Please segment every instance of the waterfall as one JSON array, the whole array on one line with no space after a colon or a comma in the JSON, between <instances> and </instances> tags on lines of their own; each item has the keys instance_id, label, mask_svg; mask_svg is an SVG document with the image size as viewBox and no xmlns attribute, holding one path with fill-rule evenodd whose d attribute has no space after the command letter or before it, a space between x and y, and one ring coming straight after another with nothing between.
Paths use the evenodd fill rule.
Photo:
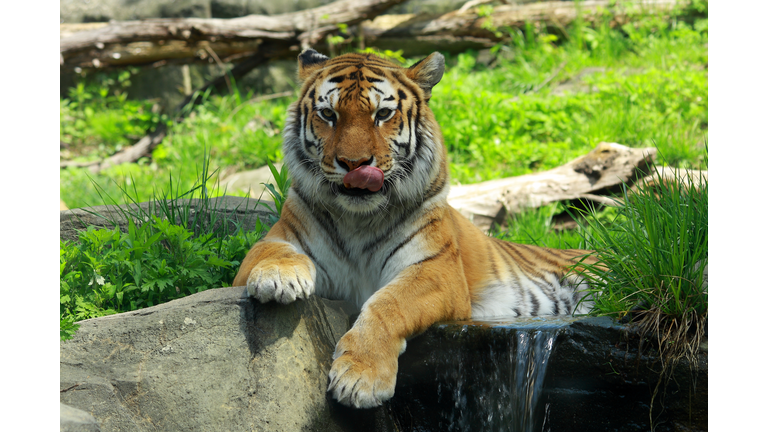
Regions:
<instances>
[{"instance_id":1,"label":"waterfall","mask_svg":"<svg viewBox=\"0 0 768 432\"><path fill-rule=\"evenodd\" d=\"M503 331L510 334L507 342L496 338L485 354L480 352L483 365L476 364L478 355L461 356L456 364L456 358L449 359L437 376L438 384L438 403L442 406L449 397L453 407L448 414L445 423L440 425L444 430L459 432L483 431L510 432L532 432L541 425L543 419L539 402L548 361L557 336L557 329L534 329Z\"/></svg>"},{"instance_id":2,"label":"waterfall","mask_svg":"<svg viewBox=\"0 0 768 432\"><path fill-rule=\"evenodd\" d=\"M549 359L556 345L556 339L570 319L546 317L500 322L448 323L438 326L434 339L421 343L421 353L412 353L404 366L409 372L404 378L401 396L413 416L401 424L405 430L464 432L534 432L546 431L547 404L541 397Z\"/></svg>"}]
</instances>

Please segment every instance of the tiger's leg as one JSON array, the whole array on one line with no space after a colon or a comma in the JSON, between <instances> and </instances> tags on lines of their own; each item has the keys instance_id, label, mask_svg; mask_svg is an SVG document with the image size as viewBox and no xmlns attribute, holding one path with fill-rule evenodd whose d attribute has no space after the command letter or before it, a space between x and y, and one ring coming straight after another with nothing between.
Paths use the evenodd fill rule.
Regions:
<instances>
[{"instance_id":1,"label":"tiger's leg","mask_svg":"<svg viewBox=\"0 0 768 432\"><path fill-rule=\"evenodd\" d=\"M256 298L263 303L274 300L287 305L297 299L305 299L315 292L316 267L309 257L299 251L286 237L291 237L281 218L272 228L263 240L256 243L247 254L233 282L233 286L241 286L245 285L250 296Z\"/></svg>"},{"instance_id":2,"label":"tiger's leg","mask_svg":"<svg viewBox=\"0 0 768 432\"><path fill-rule=\"evenodd\" d=\"M379 290L363 305L361 313L354 325L338 342L329 376L330 382L328 389L336 400L343 404L360 408L374 407L391 398L394 394L399 355L405 350L406 338L423 332L432 324L441 320L468 319L471 313L469 292L461 268L461 262L454 245L450 244L434 257L406 268L394 281Z\"/></svg>"}]
</instances>

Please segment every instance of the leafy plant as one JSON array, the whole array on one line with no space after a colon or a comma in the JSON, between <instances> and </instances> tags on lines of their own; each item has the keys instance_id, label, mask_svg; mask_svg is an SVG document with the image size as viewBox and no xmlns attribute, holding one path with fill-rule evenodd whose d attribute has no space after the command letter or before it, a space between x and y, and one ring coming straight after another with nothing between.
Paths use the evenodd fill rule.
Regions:
<instances>
[{"instance_id":1,"label":"leafy plant","mask_svg":"<svg viewBox=\"0 0 768 432\"><path fill-rule=\"evenodd\" d=\"M240 263L251 246L263 236L270 226L257 220L254 229L248 229L235 219L222 218L217 210L218 199L210 197L207 184L212 175L206 158L195 186L180 194L178 184L170 177L168 190L156 191L153 199L147 208L141 207L134 193L124 187L120 188L124 198L133 203L133 206L113 207L119 216L98 214L92 210L86 210L111 222L116 227L112 229L96 229L92 227L80 233L78 242L60 242L60 331L62 339L71 338L77 328L76 321L147 307L207 289L227 285L234 278ZM277 193L281 206L289 181L285 169L275 175L279 189L269 188ZM128 222L126 232L121 232L119 218ZM105 194L104 203L117 201ZM270 215L271 220L277 220L278 215Z\"/></svg>"},{"instance_id":2,"label":"leafy plant","mask_svg":"<svg viewBox=\"0 0 768 432\"><path fill-rule=\"evenodd\" d=\"M127 91L131 83L131 77L138 69L132 68L118 72L102 73L82 78L69 90L68 98L60 100L60 140L68 146L67 151L72 158L97 156L105 157L145 135L146 131L154 128L160 123L168 120L152 100L141 101L129 100Z\"/></svg>"},{"instance_id":3,"label":"leafy plant","mask_svg":"<svg viewBox=\"0 0 768 432\"><path fill-rule=\"evenodd\" d=\"M668 382L675 367L682 358L687 359L692 368L697 364L699 348L708 314L707 270L708 258L708 184L706 179L691 178L675 174L671 179L643 185L634 190L624 190L624 204L616 210L621 217L606 223L591 213L583 226L584 239L595 248L599 263L589 266L585 276L590 285L586 298L594 302L593 314L627 318L638 326L642 340L647 338L655 342L662 364L660 376L652 395L650 421L653 426L652 406L662 384Z\"/></svg>"},{"instance_id":4,"label":"leafy plant","mask_svg":"<svg viewBox=\"0 0 768 432\"><path fill-rule=\"evenodd\" d=\"M269 183L263 183L273 198L276 210L274 213L269 215L269 224L274 225L280 217L284 203L287 198L288 191L290 187L291 181L287 168L284 164L279 171L278 171L271 161L268 161L268 166L276 182L276 186ZM262 204L266 207L271 210L269 206L263 203Z\"/></svg>"},{"instance_id":5,"label":"leafy plant","mask_svg":"<svg viewBox=\"0 0 768 432\"><path fill-rule=\"evenodd\" d=\"M137 225L130 219L127 233L115 228L110 230L90 228L80 234L78 242L61 242L61 281L60 290L61 338L70 337L74 332L74 322L86 319L147 307L215 287L226 286L234 277L241 261L249 249L261 236L259 231L248 232L240 231L236 236L216 237L211 233L195 236L193 232L154 215L150 221Z\"/></svg>"}]
</instances>

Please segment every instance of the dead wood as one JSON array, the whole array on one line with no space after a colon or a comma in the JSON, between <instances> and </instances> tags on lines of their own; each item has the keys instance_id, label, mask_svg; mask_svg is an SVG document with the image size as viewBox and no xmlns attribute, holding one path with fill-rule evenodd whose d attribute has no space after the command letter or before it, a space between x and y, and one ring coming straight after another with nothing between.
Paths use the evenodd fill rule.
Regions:
<instances>
[{"instance_id":1,"label":"dead wood","mask_svg":"<svg viewBox=\"0 0 768 432\"><path fill-rule=\"evenodd\" d=\"M496 6L490 15L484 17L476 6L487 2L479 1L467 7L441 15L412 14L392 15L381 15L371 21L362 22L361 26L366 45L373 46L381 49L402 50L405 56L420 55L437 50L453 52L490 47L509 36L504 28L523 28L528 23L545 26L568 37L565 28L579 16L587 23L599 22L604 19L604 12L609 12L611 26L622 25L630 20L632 14L640 13L655 14L668 14L680 0L589 0L578 2L549 1L518 5L513 4Z\"/></svg>"},{"instance_id":2,"label":"dead wood","mask_svg":"<svg viewBox=\"0 0 768 432\"><path fill-rule=\"evenodd\" d=\"M174 19L152 19L106 23L88 26L60 24L60 64L64 69L83 68L97 68L115 66L185 63L197 61L208 61L213 54L224 62L232 62L258 54L265 60L270 58L296 56L302 48L316 43L332 32L336 32L341 24L354 25L364 20L373 18L387 9L405 0L341 0L323 6L302 11L271 16L255 15L229 19L206 19L196 18Z\"/></svg>"},{"instance_id":3,"label":"dead wood","mask_svg":"<svg viewBox=\"0 0 768 432\"><path fill-rule=\"evenodd\" d=\"M656 167L651 173L632 186L632 190L636 190L642 185L653 188L660 185L675 182L682 186L685 189L691 186L698 188L708 183L708 171L691 170L669 167Z\"/></svg>"},{"instance_id":4,"label":"dead wood","mask_svg":"<svg viewBox=\"0 0 768 432\"><path fill-rule=\"evenodd\" d=\"M681 0L592 0L577 2L552 1L523 4L505 4L494 7L492 14L485 17L477 6L488 1L470 2L460 9L441 15L420 14L378 15L404 0L345 0L308 10L272 16L251 15L232 19L155 19L108 23L60 24L60 63L64 69L117 67L131 65L162 65L213 61L217 57L223 62L236 62L260 52L269 52L269 58L291 57L297 54L301 47L313 46L317 49L326 49L325 36L338 31L338 24L352 25L360 23L356 33L367 45L382 49L403 50L406 56L424 55L436 50L452 52L491 47L509 34L497 31L506 28L523 28L527 22L542 25L566 35L565 27L580 15L587 24L604 19L604 11L608 12L612 26L625 24L634 13L668 14Z\"/></svg>"},{"instance_id":5,"label":"dead wood","mask_svg":"<svg viewBox=\"0 0 768 432\"><path fill-rule=\"evenodd\" d=\"M93 58L88 65L95 67L124 64L119 62L123 57L119 50L129 46L125 44L137 35L153 47L163 47L163 40L185 40L188 45L195 43L205 52L211 53L214 58L220 57L208 42L219 40L220 36L217 32L227 27L233 38L249 38L258 41L258 49L251 50L249 56L224 74L210 81L185 98L174 111L173 117L176 122L181 121L190 111L189 107L200 103L209 89L219 91L228 86L230 78L238 79L256 67L272 59L299 53L302 45L307 46L335 30L338 24L353 24L372 17L405 0L342 0L324 6L303 11L270 17L254 15L227 20L181 19L162 19L112 23L98 27L92 26L87 30L69 34L61 39L61 62L70 66L81 64L84 53ZM151 152L167 135L167 125L161 124L156 129L133 145L102 161L83 163L65 161L60 164L61 168L72 166L85 167L96 173L110 166L135 161ZM143 55L141 48L133 47L134 57L139 58ZM112 52L108 56L117 63L105 63L104 52ZM264 32L273 32L271 40ZM170 38L156 39L160 34ZM148 54L145 61L153 57ZM232 60L231 56L224 59Z\"/></svg>"},{"instance_id":6,"label":"dead wood","mask_svg":"<svg viewBox=\"0 0 768 432\"><path fill-rule=\"evenodd\" d=\"M592 151L564 165L547 171L520 176L488 181L476 184L452 187L448 199L450 204L484 230L489 229L493 223L502 225L509 214L519 213L523 210L561 201L588 200L610 205L614 199L604 195L620 190L622 184L632 185L652 171L652 165L656 155L656 148L644 148L636 149L615 143L600 143Z\"/></svg>"}]
</instances>

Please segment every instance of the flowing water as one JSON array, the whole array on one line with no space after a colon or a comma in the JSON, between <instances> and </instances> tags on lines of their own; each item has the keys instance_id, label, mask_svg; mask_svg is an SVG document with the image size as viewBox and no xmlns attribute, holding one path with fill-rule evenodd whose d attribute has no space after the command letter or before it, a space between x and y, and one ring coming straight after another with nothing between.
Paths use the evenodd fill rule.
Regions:
<instances>
[{"instance_id":1,"label":"flowing water","mask_svg":"<svg viewBox=\"0 0 768 432\"><path fill-rule=\"evenodd\" d=\"M573 320L560 318L535 318L504 321L460 323L450 323L439 327L433 340L422 342L418 348L427 358L418 359L419 353L414 354L407 367L412 373L406 377L407 395L411 402L409 409L414 415L400 423L404 430L467 432L481 431L496 432L528 432L548 430L546 423L548 407L541 397L549 359L556 345L556 341L564 326Z\"/></svg>"}]
</instances>

